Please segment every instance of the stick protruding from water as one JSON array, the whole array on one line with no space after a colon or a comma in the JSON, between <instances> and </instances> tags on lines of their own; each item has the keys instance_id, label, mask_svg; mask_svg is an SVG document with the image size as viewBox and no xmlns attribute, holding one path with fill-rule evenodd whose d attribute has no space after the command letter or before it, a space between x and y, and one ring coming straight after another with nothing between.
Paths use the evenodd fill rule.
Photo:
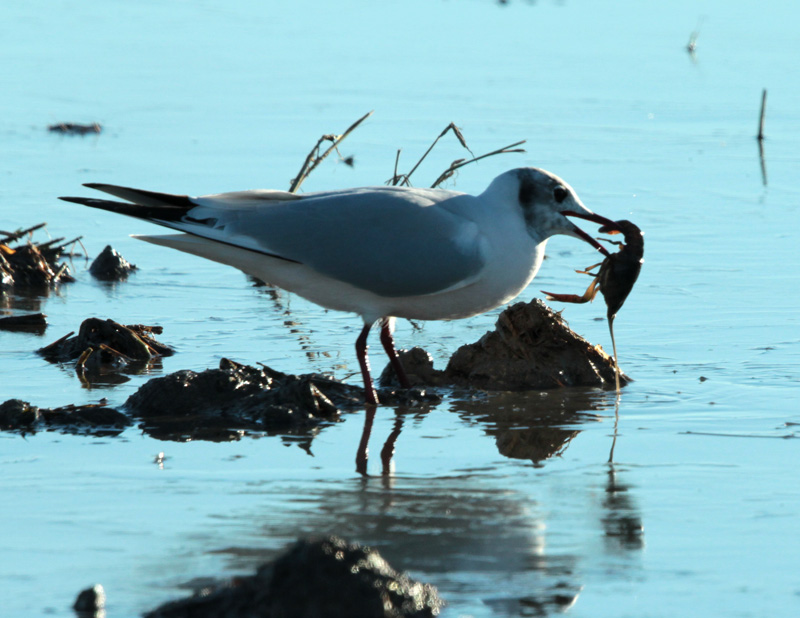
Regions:
<instances>
[{"instance_id":1,"label":"stick protruding from water","mask_svg":"<svg viewBox=\"0 0 800 618\"><path fill-rule=\"evenodd\" d=\"M764 135L765 115L767 95L767 90L765 87L762 92L762 97L759 121L757 138L759 142L763 141L765 137Z\"/></svg>"}]
</instances>

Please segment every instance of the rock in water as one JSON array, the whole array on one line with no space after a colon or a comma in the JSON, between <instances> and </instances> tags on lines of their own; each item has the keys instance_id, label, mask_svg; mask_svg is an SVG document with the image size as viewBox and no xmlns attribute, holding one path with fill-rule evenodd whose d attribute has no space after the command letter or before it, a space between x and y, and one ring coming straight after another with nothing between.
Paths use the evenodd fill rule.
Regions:
<instances>
[{"instance_id":1,"label":"rock in water","mask_svg":"<svg viewBox=\"0 0 800 618\"><path fill-rule=\"evenodd\" d=\"M205 589L195 597L168 603L146 614L144 618L247 618L259 616L309 618L325 617L370 618L431 618L438 615L444 603L433 586L417 582L396 571L373 549L352 544L333 536L320 540L300 540L276 561L263 565L254 576L242 577L212 590Z\"/></svg>"},{"instance_id":2,"label":"rock in water","mask_svg":"<svg viewBox=\"0 0 800 618\"><path fill-rule=\"evenodd\" d=\"M103 251L97 256L90 266L89 271L95 278L105 281L119 281L127 279L128 275L138 268L126 260L115 250L108 244Z\"/></svg>"},{"instance_id":3,"label":"rock in water","mask_svg":"<svg viewBox=\"0 0 800 618\"><path fill-rule=\"evenodd\" d=\"M451 357L445 371L434 369L431 357L421 347L398 353L413 385L474 388L496 391L519 391L548 389L566 386L585 386L596 387L614 384L614 359L599 346L595 346L571 330L564 319L539 299L526 303L518 303L509 307L500 314L493 331L487 333L476 342L461 346ZM388 364L381 376L381 384L391 384L395 381L392 369ZM624 375L620 377L625 383L631 379Z\"/></svg>"},{"instance_id":4,"label":"rock in water","mask_svg":"<svg viewBox=\"0 0 800 618\"><path fill-rule=\"evenodd\" d=\"M479 341L461 347L452 355L445 372L448 380L455 384L492 390L520 390L543 389L567 386L601 386L614 383L614 360L598 346L594 346L571 330L561 316L537 298L530 303L517 303L506 309L499 317L494 331L486 333Z\"/></svg>"}]
</instances>

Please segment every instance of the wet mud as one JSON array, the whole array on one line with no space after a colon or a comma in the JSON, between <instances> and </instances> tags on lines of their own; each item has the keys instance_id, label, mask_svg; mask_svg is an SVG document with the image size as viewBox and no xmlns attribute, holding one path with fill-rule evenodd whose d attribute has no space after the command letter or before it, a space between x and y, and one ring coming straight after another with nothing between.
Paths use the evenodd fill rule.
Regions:
<instances>
[{"instance_id":1,"label":"wet mud","mask_svg":"<svg viewBox=\"0 0 800 618\"><path fill-rule=\"evenodd\" d=\"M97 404L77 405L68 405L55 408L40 408L20 399L10 399L0 404L0 429L25 434L31 434L40 431L57 431L63 433L79 435L111 436L119 434L134 423L128 416L102 402Z\"/></svg>"},{"instance_id":2,"label":"wet mud","mask_svg":"<svg viewBox=\"0 0 800 618\"><path fill-rule=\"evenodd\" d=\"M437 616L444 604L435 587L418 582L392 568L376 550L349 543L337 537L329 537L321 540L300 540L274 561L261 566L254 575L238 577L218 586L204 589L192 597L168 603L146 614L144 618L248 618L252 616L345 616L352 618L370 618L405 617L424 618Z\"/></svg>"},{"instance_id":3,"label":"wet mud","mask_svg":"<svg viewBox=\"0 0 800 618\"><path fill-rule=\"evenodd\" d=\"M184 370L150 380L143 385L118 409L102 404L80 406L70 405L52 409L39 408L27 402L12 399L0 404L0 429L27 433L39 430L55 430L67 433L107 435L120 432L137 421L144 432L158 439L178 441L196 440L225 441L236 440L247 434L293 436L302 448L309 450L311 442L322 426L339 421L342 412L363 409L363 389L316 374L289 375L265 366L253 367L222 358L219 368L199 372ZM442 398L418 388L403 391L381 389L381 395L388 404L409 406L438 403ZM52 358L73 359L83 346L70 342L79 338L63 339L48 347ZM89 323L130 338L136 334L131 327L123 327L112 321L96 321ZM79 373L83 380L87 375Z\"/></svg>"},{"instance_id":4,"label":"wet mud","mask_svg":"<svg viewBox=\"0 0 800 618\"><path fill-rule=\"evenodd\" d=\"M199 372L184 370L150 380L126 400L125 409L133 416L142 420L142 428L152 436L162 439L183 441L189 439L225 440L238 439L244 431L275 433L307 432L324 422L336 422L340 415L339 407L356 406L360 393L359 389L320 376L308 375L297 376L284 374L264 366L258 368L222 359L219 368Z\"/></svg>"},{"instance_id":5,"label":"wet mud","mask_svg":"<svg viewBox=\"0 0 800 618\"><path fill-rule=\"evenodd\" d=\"M160 439L180 440L193 439L224 440L238 439L244 431L272 434L296 434L312 436L319 426L339 421L343 411L363 408L363 389L317 374L290 375L265 366L253 367L222 358L219 368L196 372L188 370L179 371L163 377L151 379L127 400L124 406L129 413L142 421L142 429ZM440 398L426 393L419 388L406 392L381 391L387 402L407 405L411 402L439 402Z\"/></svg>"}]
</instances>

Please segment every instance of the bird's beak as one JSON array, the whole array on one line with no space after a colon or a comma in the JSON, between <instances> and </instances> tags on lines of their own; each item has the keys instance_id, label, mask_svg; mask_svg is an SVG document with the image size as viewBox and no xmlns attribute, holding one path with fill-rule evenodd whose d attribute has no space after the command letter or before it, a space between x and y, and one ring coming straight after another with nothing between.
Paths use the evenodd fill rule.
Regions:
<instances>
[{"instance_id":1,"label":"bird's beak","mask_svg":"<svg viewBox=\"0 0 800 618\"><path fill-rule=\"evenodd\" d=\"M596 223L601 226L601 233L618 233L623 232L616 222L600 215L589 212L581 212L566 210L560 213L566 217L571 216L576 217ZM573 224L573 232L580 238L608 257L610 254L606 248L602 246L599 242L577 226Z\"/></svg>"}]
</instances>

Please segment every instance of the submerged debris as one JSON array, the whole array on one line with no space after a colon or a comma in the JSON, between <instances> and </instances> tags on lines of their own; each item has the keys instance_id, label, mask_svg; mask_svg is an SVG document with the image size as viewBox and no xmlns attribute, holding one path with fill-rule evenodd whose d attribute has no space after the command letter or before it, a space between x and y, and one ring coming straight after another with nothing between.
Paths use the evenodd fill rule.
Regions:
<instances>
[{"instance_id":1,"label":"submerged debris","mask_svg":"<svg viewBox=\"0 0 800 618\"><path fill-rule=\"evenodd\" d=\"M72 332L36 352L51 362L69 362L77 359L76 370L81 376L89 381L101 374L126 369L135 371L146 367L154 360L175 353L171 348L157 341L152 335L162 334L162 328L157 326L133 325L122 325L110 319L88 318L82 323L77 336Z\"/></svg>"},{"instance_id":2,"label":"submerged debris","mask_svg":"<svg viewBox=\"0 0 800 618\"><path fill-rule=\"evenodd\" d=\"M138 269L137 267L126 260L115 250L108 244L101 253L94 260L89 268L89 272L97 279L105 281L119 281L127 279L130 273Z\"/></svg>"},{"instance_id":3,"label":"submerged debris","mask_svg":"<svg viewBox=\"0 0 800 618\"><path fill-rule=\"evenodd\" d=\"M105 401L95 404L61 406L57 408L40 408L18 399L10 399L0 404L0 430L33 433L40 430L59 431L63 433L100 436L117 435L133 423L126 415L106 405Z\"/></svg>"},{"instance_id":4,"label":"submerged debris","mask_svg":"<svg viewBox=\"0 0 800 618\"><path fill-rule=\"evenodd\" d=\"M27 314L0 318L0 330L13 331L31 332L39 334L43 334L47 326L46 315L39 313Z\"/></svg>"},{"instance_id":5,"label":"submerged debris","mask_svg":"<svg viewBox=\"0 0 800 618\"><path fill-rule=\"evenodd\" d=\"M94 134L98 134L102 132L102 126L97 122L86 124L67 122L50 125L48 127L48 131L68 135L77 135L81 136L94 133Z\"/></svg>"},{"instance_id":6,"label":"submerged debris","mask_svg":"<svg viewBox=\"0 0 800 618\"><path fill-rule=\"evenodd\" d=\"M63 243L64 238L58 238L42 243L36 243L29 240L23 244L19 244L20 239L44 227L45 222L32 227L11 232L0 231L0 291L16 286L39 287L48 287L63 282L73 282L74 280L66 264L58 264L67 246L79 241L80 237Z\"/></svg>"},{"instance_id":7,"label":"submerged debris","mask_svg":"<svg viewBox=\"0 0 800 618\"><path fill-rule=\"evenodd\" d=\"M434 369L431 358L421 349L401 353L401 360L406 366L412 384L422 384L516 391L553 388L567 386L603 386L614 383L614 360L598 346L593 345L572 331L560 315L545 305L541 300L536 299L528 303L516 303L501 313L496 323L495 330L487 333L477 342L461 346L451 357L445 371ZM381 377L381 384L390 381L391 372L387 369ZM625 382L630 379L625 376L620 377Z\"/></svg>"},{"instance_id":8,"label":"submerged debris","mask_svg":"<svg viewBox=\"0 0 800 618\"><path fill-rule=\"evenodd\" d=\"M348 543L340 538L333 536L320 540L300 540L276 560L260 567L254 575L241 577L211 589L206 588L187 599L170 602L146 614L144 618L199 618L225 616L229 618L248 618L254 616L345 616L353 618L399 618L404 617L425 618L437 616L444 604L434 586L418 582L392 568L376 550Z\"/></svg>"},{"instance_id":9,"label":"submerged debris","mask_svg":"<svg viewBox=\"0 0 800 618\"><path fill-rule=\"evenodd\" d=\"M342 411L363 408L363 389L315 374L293 375L285 374L263 365L257 368L222 359L219 368L199 372L184 370L150 380L140 387L121 407L128 415L102 404L87 406L70 405L52 409L41 409L19 400L9 400L0 406L0 430L36 431L40 427L78 433L85 427L127 427L136 419L141 421L140 427L155 438L181 441L198 439L222 441L238 440L247 432L292 436L291 441L308 451L313 437L323 425L339 421ZM114 334L146 346L160 345L137 329L153 329L136 325L125 327L110 320L104 321L92 318L84 323L85 336L71 337L72 333L39 351L49 360L56 362L74 359L78 353L78 372L82 379L89 380L89 360L97 356L99 367L110 346L96 346L90 342L99 331ZM411 405L441 401L440 397L417 388L395 393L389 389L381 391L383 401L396 405ZM110 356L111 361L119 358L115 350Z\"/></svg>"}]
</instances>

